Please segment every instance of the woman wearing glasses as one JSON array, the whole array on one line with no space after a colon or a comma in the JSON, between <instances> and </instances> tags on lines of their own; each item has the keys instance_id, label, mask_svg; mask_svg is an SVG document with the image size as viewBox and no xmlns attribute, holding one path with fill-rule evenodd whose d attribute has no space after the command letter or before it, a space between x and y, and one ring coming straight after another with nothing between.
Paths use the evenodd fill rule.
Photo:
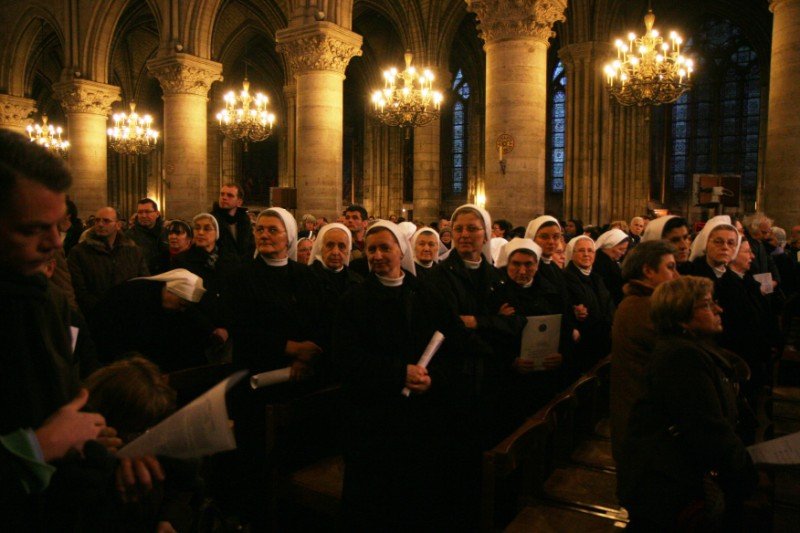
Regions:
<instances>
[{"instance_id":1,"label":"woman wearing glasses","mask_svg":"<svg viewBox=\"0 0 800 533\"><path fill-rule=\"evenodd\" d=\"M647 368L642 399L634 406L618 459L618 491L621 504L630 512L630 526L642 531L731 531L740 529L737 516L742 500L750 494L757 482L757 473L743 444L735 430L738 419L736 396L737 367L741 364L736 356L717 347L712 339L722 331L721 309L713 299L713 282L704 278L686 276L660 284L654 291L651 301L651 319L659 337L651 361Z\"/></svg>"},{"instance_id":2,"label":"woman wearing glasses","mask_svg":"<svg viewBox=\"0 0 800 533\"><path fill-rule=\"evenodd\" d=\"M727 266L738 254L741 237L733 225L728 215L721 215L712 218L708 221L692 244L690 260L692 264L692 274L710 279L715 282L723 276L727 270Z\"/></svg>"}]
</instances>

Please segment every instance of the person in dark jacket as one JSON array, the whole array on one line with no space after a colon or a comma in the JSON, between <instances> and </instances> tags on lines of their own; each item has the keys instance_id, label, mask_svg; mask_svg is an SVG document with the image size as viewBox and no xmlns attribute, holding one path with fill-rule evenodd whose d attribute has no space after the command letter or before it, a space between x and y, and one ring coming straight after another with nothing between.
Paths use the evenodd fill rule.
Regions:
<instances>
[{"instance_id":1,"label":"person in dark jacket","mask_svg":"<svg viewBox=\"0 0 800 533\"><path fill-rule=\"evenodd\" d=\"M185 221L176 219L167 223L166 228L169 246L168 254L162 257L162 262L165 270L170 270L177 267L174 260L181 254L191 248L193 239L193 232L192 227Z\"/></svg>"},{"instance_id":2,"label":"person in dark jacket","mask_svg":"<svg viewBox=\"0 0 800 533\"><path fill-rule=\"evenodd\" d=\"M587 371L610 352L610 334L615 306L611 296L605 285L602 277L593 270L596 256L603 252L595 252L594 242L587 236L574 237L568 244L565 253L568 262L565 272L566 285L570 295L570 299L578 325L579 337L575 348L571 371L571 376Z\"/></svg>"},{"instance_id":3,"label":"person in dark jacket","mask_svg":"<svg viewBox=\"0 0 800 533\"><path fill-rule=\"evenodd\" d=\"M218 203L214 204L211 213L220 224L219 247L223 250L235 253L243 263L253 258L255 247L255 242L250 218L246 209L242 207L243 201L243 192L241 187L234 183L228 183L221 187Z\"/></svg>"},{"instance_id":4,"label":"person in dark jacket","mask_svg":"<svg viewBox=\"0 0 800 533\"><path fill-rule=\"evenodd\" d=\"M80 237L84 230L83 223L78 216L78 210L75 203L68 199L66 200L67 209L67 213L59 224L59 230L62 236L63 244L63 252L66 257L72 248L79 242Z\"/></svg>"},{"instance_id":5,"label":"person in dark jacket","mask_svg":"<svg viewBox=\"0 0 800 533\"><path fill-rule=\"evenodd\" d=\"M131 240L119 232L119 222L116 210L110 207L99 209L94 227L87 234L85 240L74 247L67 259L77 302L85 317L89 320L94 308L111 288L135 277L147 276L149 271L141 249Z\"/></svg>"},{"instance_id":6,"label":"person in dark jacket","mask_svg":"<svg viewBox=\"0 0 800 533\"><path fill-rule=\"evenodd\" d=\"M651 318L660 337L645 377L643 397L633 408L617 465L619 502L629 511L630 527L645 531L731 531L739 529L738 513L742 502L757 485L757 472L743 443L736 433L738 414L734 384L737 380L737 357L714 345L713 337L722 331L721 310L713 300L713 283L708 279L686 276L658 285L651 299Z\"/></svg>"},{"instance_id":7,"label":"person in dark jacket","mask_svg":"<svg viewBox=\"0 0 800 533\"><path fill-rule=\"evenodd\" d=\"M622 302L623 294L622 290L623 284L620 262L627 252L630 240L629 235L620 229L611 229L601 235L595 243L597 253L592 270L601 277L607 290L610 293L615 306Z\"/></svg>"},{"instance_id":8,"label":"person in dark jacket","mask_svg":"<svg viewBox=\"0 0 800 533\"><path fill-rule=\"evenodd\" d=\"M400 230L391 222L380 221L366 232L365 249L372 271L362 284L352 286L342 298L334 332L334 359L341 370L346 401L344 410L345 462L343 497L344 528L349 531L439 531L451 529L460 516L454 513L455 493L450 490L449 477L454 473L449 457L456 444L447 433L449 380L447 367L457 351L459 320L436 294L421 288L414 276L400 267L404 257L410 260L411 252ZM445 342L426 368L417 363L436 330L444 334Z\"/></svg>"},{"instance_id":9,"label":"person in dark jacket","mask_svg":"<svg viewBox=\"0 0 800 533\"><path fill-rule=\"evenodd\" d=\"M169 248L168 237L163 227L163 221L155 201L149 198L143 198L137 202L137 212L133 226L124 233L141 249L150 273L155 275L163 270L163 258L168 252Z\"/></svg>"}]
</instances>

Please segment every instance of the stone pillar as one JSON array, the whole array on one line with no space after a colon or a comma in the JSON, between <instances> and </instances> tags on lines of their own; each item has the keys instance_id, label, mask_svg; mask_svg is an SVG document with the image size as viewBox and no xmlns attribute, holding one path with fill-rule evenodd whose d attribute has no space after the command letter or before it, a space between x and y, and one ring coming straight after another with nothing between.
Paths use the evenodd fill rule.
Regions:
<instances>
[{"instance_id":1,"label":"stone pillar","mask_svg":"<svg viewBox=\"0 0 800 533\"><path fill-rule=\"evenodd\" d=\"M485 43L486 61L485 193L487 198L486 207L494 217L510 219L515 225L523 225L536 214L545 212L545 186L547 91L547 52L554 22L564 19L565 0L465 0L469 11L477 14L479 34ZM501 170L497 143L501 135L508 141L513 138L514 150L505 154L505 174Z\"/></svg>"},{"instance_id":2,"label":"stone pillar","mask_svg":"<svg viewBox=\"0 0 800 533\"><path fill-rule=\"evenodd\" d=\"M209 209L213 200L208 198L207 121L207 95L212 83L221 80L222 64L183 53L177 53L170 56L150 60L146 63L150 74L158 79L163 91L164 108L163 127L164 150L163 165L167 187L166 194L170 205L169 218L189 219L196 214Z\"/></svg>"},{"instance_id":3,"label":"stone pillar","mask_svg":"<svg viewBox=\"0 0 800 533\"><path fill-rule=\"evenodd\" d=\"M120 88L88 80L77 79L53 84L53 91L67 114L67 139L70 145L67 155L67 161L73 175L73 184L70 190L70 197L82 212L91 214L108 203L107 166L107 120L111 110L111 104L120 99Z\"/></svg>"},{"instance_id":4,"label":"stone pillar","mask_svg":"<svg viewBox=\"0 0 800 533\"><path fill-rule=\"evenodd\" d=\"M26 128L32 121L28 117L37 110L35 100L4 94L0 94L0 128L11 130L22 134L28 136Z\"/></svg>"},{"instance_id":5,"label":"stone pillar","mask_svg":"<svg viewBox=\"0 0 800 533\"><path fill-rule=\"evenodd\" d=\"M287 57L296 85L296 100L295 171L298 203L297 210L301 213L308 213L334 220L341 211L342 197L343 135L343 84L345 68L352 57L361 55L362 37L331 22L320 22L313 24L281 30L276 33L277 49Z\"/></svg>"},{"instance_id":6,"label":"stone pillar","mask_svg":"<svg viewBox=\"0 0 800 533\"><path fill-rule=\"evenodd\" d=\"M281 187L295 187L295 169L297 153L296 150L296 84L283 86L287 105L285 132L285 140L283 153L285 154L284 161L281 165L281 171L279 181Z\"/></svg>"},{"instance_id":7,"label":"stone pillar","mask_svg":"<svg viewBox=\"0 0 800 533\"><path fill-rule=\"evenodd\" d=\"M771 215L781 227L789 227L800 223L800 169L795 158L800 151L800 116L797 112L797 106L800 101L800 34L796 31L800 24L800 0L771 0L770 9L773 13L772 49L770 67L768 120L765 165L763 210Z\"/></svg>"}]
</instances>

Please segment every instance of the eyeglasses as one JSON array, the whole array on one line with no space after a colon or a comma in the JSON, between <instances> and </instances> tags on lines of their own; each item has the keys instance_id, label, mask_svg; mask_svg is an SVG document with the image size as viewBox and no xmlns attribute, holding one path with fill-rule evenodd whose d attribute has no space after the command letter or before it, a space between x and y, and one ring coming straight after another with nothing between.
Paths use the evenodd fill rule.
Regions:
<instances>
[{"instance_id":1,"label":"eyeglasses","mask_svg":"<svg viewBox=\"0 0 800 533\"><path fill-rule=\"evenodd\" d=\"M738 241L734 240L728 240L721 238L715 238L710 240L710 242L719 247L726 246L731 248L735 248L738 244Z\"/></svg>"},{"instance_id":2,"label":"eyeglasses","mask_svg":"<svg viewBox=\"0 0 800 533\"><path fill-rule=\"evenodd\" d=\"M485 230L481 227L475 226L453 226L453 232L460 233L477 233Z\"/></svg>"}]
</instances>

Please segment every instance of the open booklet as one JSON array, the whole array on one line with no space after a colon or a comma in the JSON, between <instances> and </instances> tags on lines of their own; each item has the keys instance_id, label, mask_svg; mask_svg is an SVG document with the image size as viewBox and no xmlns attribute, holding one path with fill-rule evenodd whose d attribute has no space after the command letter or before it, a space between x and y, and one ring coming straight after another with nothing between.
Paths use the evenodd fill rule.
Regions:
<instances>
[{"instance_id":1,"label":"open booklet","mask_svg":"<svg viewBox=\"0 0 800 533\"><path fill-rule=\"evenodd\" d=\"M782 465L800 465L800 431L795 433L753 445L748 447L747 449L754 463Z\"/></svg>"},{"instance_id":2,"label":"open booklet","mask_svg":"<svg viewBox=\"0 0 800 533\"><path fill-rule=\"evenodd\" d=\"M559 348L561 321L561 314L556 315L534 316L527 317L527 323L523 331L521 345L520 358L524 360L530 360L535 362L535 370L544 370L544 360L546 356L558 353Z\"/></svg>"},{"instance_id":3,"label":"open booklet","mask_svg":"<svg viewBox=\"0 0 800 533\"><path fill-rule=\"evenodd\" d=\"M235 449L236 444L225 401L227 391L246 375L247 371L240 371L230 376L193 401L164 420L119 450L118 457L136 457L146 455L159 455L182 459L191 459Z\"/></svg>"}]
</instances>

